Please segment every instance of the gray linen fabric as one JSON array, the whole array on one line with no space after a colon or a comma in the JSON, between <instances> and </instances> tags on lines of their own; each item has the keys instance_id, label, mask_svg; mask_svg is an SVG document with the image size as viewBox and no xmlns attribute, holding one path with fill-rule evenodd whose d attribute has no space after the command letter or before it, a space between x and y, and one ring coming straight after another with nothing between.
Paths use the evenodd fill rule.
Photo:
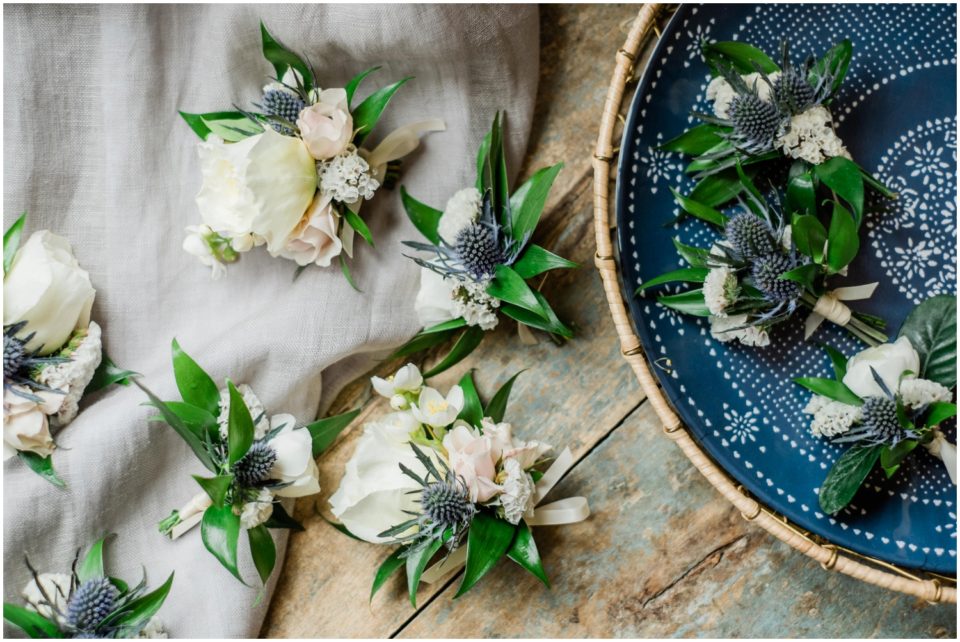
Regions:
<instances>
[{"instance_id":1,"label":"gray linen fabric","mask_svg":"<svg viewBox=\"0 0 960 642\"><path fill-rule=\"evenodd\" d=\"M194 135L175 112L223 110L255 100L271 69L260 53L259 18L290 48L308 54L324 86L342 86L355 72L382 63L361 95L408 74L417 78L399 91L372 137L374 142L399 125L429 117L444 118L449 131L430 135L417 153L405 160L404 184L421 200L441 206L454 191L473 182L475 150L497 109L507 110L510 159L516 171L529 133L538 76L538 20L534 6L313 5L227 6L4 6L4 228L22 211L29 211L28 232L46 227L68 238L98 292L92 317L104 327L105 348L116 363L145 374L145 382L164 399L176 398L168 353L173 336L216 378L250 383L269 411L294 413L300 421L311 421L341 387L418 329L413 304L419 269L401 255L400 241L419 237L402 212L398 193L384 191L363 209L379 245L361 248L353 269L363 294L354 293L336 268L311 268L293 283L294 264L255 250L230 267L226 278L212 283L206 269L180 249L184 226L200 222L193 200L201 182ZM257 635L268 600L253 608L257 590L241 586L203 548L197 529L174 543L156 533L156 522L199 490L189 475L203 470L169 427L147 423L142 394L135 388L116 388L88 401L80 416L61 433L54 463L69 487L61 491L39 479L14 458L4 465L4 600L17 602L29 575L22 562L25 552L41 571L66 571L77 549L106 533L116 533L107 560L112 573L136 581L143 564L154 587L176 570L172 593L160 615L176 637L229 637ZM255 584L255 574L241 541L242 575ZM286 537L274 533L282 550Z\"/></svg>"}]
</instances>

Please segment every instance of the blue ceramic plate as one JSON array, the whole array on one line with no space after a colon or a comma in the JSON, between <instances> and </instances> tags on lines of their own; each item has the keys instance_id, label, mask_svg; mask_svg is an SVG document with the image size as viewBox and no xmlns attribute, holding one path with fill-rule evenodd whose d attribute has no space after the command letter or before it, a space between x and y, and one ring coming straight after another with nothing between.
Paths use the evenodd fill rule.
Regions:
<instances>
[{"instance_id":1,"label":"blue ceramic plate","mask_svg":"<svg viewBox=\"0 0 960 642\"><path fill-rule=\"evenodd\" d=\"M678 227L664 225L679 213L668 187L688 194L694 184L683 172L685 158L658 150L658 145L697 123L689 111L710 112L704 96L710 73L698 54L700 39L747 41L778 57L780 38L789 38L794 59L822 52L844 37L852 39L854 53L848 76L833 106L839 134L857 161L901 195L896 202L870 196L859 256L850 267L849 278L834 285L881 282L873 299L856 308L885 318L892 337L914 304L932 295L956 292L956 8L948 5L782 5L682 6L665 31L634 98L622 143L617 190L618 230L624 292L632 293L643 280L685 265L673 249L672 237L706 248L717 234L692 218ZM874 471L850 507L834 518L819 511L818 485L842 450L808 433L809 417L801 413L810 395L790 381L795 376L832 376L824 351L802 340L802 314L774 329L770 347L759 349L713 341L706 320L683 316L657 304L654 293L629 299L635 327L648 355L662 366L654 368L667 396L705 450L759 500L804 528L850 549L902 566L954 574L956 567L956 492L941 462L920 451L891 481ZM863 347L841 330L824 323L816 338L850 355Z\"/></svg>"}]
</instances>

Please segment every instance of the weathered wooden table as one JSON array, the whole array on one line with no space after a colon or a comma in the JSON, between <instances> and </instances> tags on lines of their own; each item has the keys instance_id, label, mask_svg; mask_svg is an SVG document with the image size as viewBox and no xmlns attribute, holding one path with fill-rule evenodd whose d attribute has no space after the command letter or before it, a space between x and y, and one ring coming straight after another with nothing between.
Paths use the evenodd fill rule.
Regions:
<instances>
[{"instance_id":1,"label":"weathered wooden table","mask_svg":"<svg viewBox=\"0 0 960 642\"><path fill-rule=\"evenodd\" d=\"M453 600L457 577L421 589L417 610L407 600L401 573L392 578L371 604L368 600L373 574L389 549L345 538L315 513L325 508L359 436L361 418L320 461L322 494L296 506L306 531L292 534L283 573L261 634L268 637L787 637L956 637L956 606L927 604L829 572L748 523L708 485L662 432L633 375L620 356L597 273L592 268L593 242L590 157L616 52L637 5L542 6L541 11L541 81L526 169L564 161L566 165L549 202L537 242L581 263L585 267L548 280L544 289L561 318L576 324L578 338L558 348L548 341L520 350L514 326L505 322L472 358L434 381L440 389L453 384L469 367L476 367L478 388L487 395L515 371L530 368L516 382L507 416L520 435L571 448L579 462L555 490L556 497L585 495L594 513L588 521L570 526L538 529L537 540L553 586L551 591L506 560L461 600ZM352 407L372 396L366 378L345 389L332 409ZM386 412L384 400L376 399L366 407L364 416Z\"/></svg>"}]
</instances>

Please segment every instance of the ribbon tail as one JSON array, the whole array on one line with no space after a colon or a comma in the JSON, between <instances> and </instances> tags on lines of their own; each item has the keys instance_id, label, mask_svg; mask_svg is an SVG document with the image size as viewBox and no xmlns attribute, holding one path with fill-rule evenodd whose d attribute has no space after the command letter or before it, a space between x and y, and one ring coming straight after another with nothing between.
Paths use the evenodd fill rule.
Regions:
<instances>
[{"instance_id":1,"label":"ribbon tail","mask_svg":"<svg viewBox=\"0 0 960 642\"><path fill-rule=\"evenodd\" d=\"M382 169L388 162L399 159L415 150L419 145L421 135L428 132L445 131L447 127L442 119L429 119L424 121L409 124L396 129L384 138L381 142L369 155L367 161L377 177L382 176Z\"/></svg>"},{"instance_id":2,"label":"ribbon tail","mask_svg":"<svg viewBox=\"0 0 960 642\"><path fill-rule=\"evenodd\" d=\"M196 526L202 519L204 511L212 504L212 501L206 493L198 493L186 504L178 511L180 520L170 531L169 537L175 540Z\"/></svg>"},{"instance_id":3,"label":"ribbon tail","mask_svg":"<svg viewBox=\"0 0 960 642\"><path fill-rule=\"evenodd\" d=\"M536 484L534 496L534 505L539 504L547 494L573 465L575 463L572 453L567 447L556 459Z\"/></svg>"},{"instance_id":4,"label":"ribbon tail","mask_svg":"<svg viewBox=\"0 0 960 642\"><path fill-rule=\"evenodd\" d=\"M947 441L943 433L938 430L934 432L934 439L925 445L930 454L942 460L951 481L955 486L957 483L957 450L955 445Z\"/></svg>"},{"instance_id":5,"label":"ribbon tail","mask_svg":"<svg viewBox=\"0 0 960 642\"><path fill-rule=\"evenodd\" d=\"M805 320L804 333L804 340L808 340L814 333L822 323L824 321L824 317L816 312L811 312Z\"/></svg>"},{"instance_id":6,"label":"ribbon tail","mask_svg":"<svg viewBox=\"0 0 960 642\"><path fill-rule=\"evenodd\" d=\"M570 524L583 521L590 516L590 508L586 498L580 496L567 498L539 507L535 508L532 515L523 518L529 526L545 526Z\"/></svg>"},{"instance_id":7,"label":"ribbon tail","mask_svg":"<svg viewBox=\"0 0 960 642\"><path fill-rule=\"evenodd\" d=\"M465 565L466 557L466 546L460 546L444 559L432 565L424 571L421 577L421 582L428 583L433 583L441 579L448 574L460 569Z\"/></svg>"},{"instance_id":8,"label":"ribbon tail","mask_svg":"<svg viewBox=\"0 0 960 642\"><path fill-rule=\"evenodd\" d=\"M837 299L843 301L852 301L869 299L873 294L880 283L874 282L857 286L847 286L838 288L832 291L832 295Z\"/></svg>"}]
</instances>

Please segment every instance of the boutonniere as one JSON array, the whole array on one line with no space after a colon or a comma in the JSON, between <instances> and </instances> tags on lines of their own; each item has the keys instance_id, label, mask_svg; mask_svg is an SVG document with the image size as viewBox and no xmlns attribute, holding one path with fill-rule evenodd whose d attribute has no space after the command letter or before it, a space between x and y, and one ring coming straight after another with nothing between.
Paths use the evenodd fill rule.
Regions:
<instances>
[{"instance_id":1,"label":"boutonniere","mask_svg":"<svg viewBox=\"0 0 960 642\"><path fill-rule=\"evenodd\" d=\"M698 288L658 297L659 303L683 313L709 318L712 337L723 342L737 340L744 345L765 346L770 343L769 330L776 324L788 319L802 306L810 311L806 321L805 338L809 338L824 319L836 324L870 345L886 341L883 319L852 311L844 302L870 298L877 283L828 290L827 282L831 276L846 273L847 267L860 251L858 232L862 216L850 211L838 200L827 200L830 206L829 215L817 212L817 191L800 193L788 190L784 209L767 201L737 163L736 168L743 187L741 210L730 216L674 191L675 198L685 212L709 223L720 231L721 237L709 248L688 246L675 239L674 243L680 255L689 266L660 275L642 284L637 294L649 288L675 282L702 285Z\"/></svg>"},{"instance_id":2,"label":"boutonniere","mask_svg":"<svg viewBox=\"0 0 960 642\"><path fill-rule=\"evenodd\" d=\"M184 440L211 476L193 475L202 491L160 523L159 532L171 538L177 538L199 523L204 546L237 578L242 581L237 564L238 542L241 531L246 531L252 560L264 585L275 566L276 550L269 528L302 529L285 509L280 499L308 496L320 492L316 459L357 414L358 410L322 419L305 426L298 426L294 416L287 414L269 415L253 391L246 384L236 385L228 379L224 388L219 388L208 374L174 341L172 346L174 375L182 400L165 402L136 381L160 414L155 420L165 422Z\"/></svg>"},{"instance_id":3,"label":"boutonniere","mask_svg":"<svg viewBox=\"0 0 960 642\"><path fill-rule=\"evenodd\" d=\"M452 196L442 212L416 200L401 187L402 201L410 219L429 242L404 242L407 246L426 253L429 258L411 257L421 268L421 286L414 305L424 329L393 356L406 356L437 344L459 332L461 336L446 358L426 375L435 375L459 362L479 345L485 332L496 328L501 314L517 321L522 332L529 336L529 328L543 330L555 337L571 338L574 332L559 320L544 296L527 282L553 269L578 267L574 263L530 242L538 223L550 189L563 164L541 169L511 194L508 183L500 117L498 113L478 152L476 185L459 191Z\"/></svg>"},{"instance_id":4,"label":"boutonniere","mask_svg":"<svg viewBox=\"0 0 960 642\"><path fill-rule=\"evenodd\" d=\"M382 564L375 577L371 597L398 568L405 567L411 601L414 605L419 582L434 582L465 565L465 571L457 593L458 597L478 582L503 557L508 557L546 584L547 578L530 527L576 523L589 517L588 501L582 497L567 498L542 506L543 498L575 462L568 448L548 466L550 446L538 441L523 441L513 436L512 425L503 421L515 374L484 406L469 373L445 394L425 385L419 369L408 364L388 379L372 378L375 391L388 398L395 412L368 422L336 493L330 499L333 513L352 536L371 542L399 546Z\"/></svg>"},{"instance_id":5,"label":"boutonniere","mask_svg":"<svg viewBox=\"0 0 960 642\"><path fill-rule=\"evenodd\" d=\"M262 52L277 74L253 109L194 114L179 112L202 141L198 147L204 181L196 200L204 224L188 227L183 248L212 269L213 279L225 273L225 266L255 246L265 245L270 255L295 261L301 270L312 264L327 268L335 258L352 286L353 282L344 254L352 258L355 233L373 246L373 236L360 214L362 202L372 199L380 186L391 186L397 179L399 160L417 148L421 133L446 129L442 120L430 119L404 126L390 133L372 150L364 146L391 98L410 77L395 82L356 102L356 93L362 82L380 67L364 70L343 87L321 88L315 70L302 57L281 45L261 22Z\"/></svg>"},{"instance_id":6,"label":"boutonniere","mask_svg":"<svg viewBox=\"0 0 960 642\"><path fill-rule=\"evenodd\" d=\"M834 515L850 503L872 469L879 463L888 479L895 474L904 460L920 446L943 461L952 482L956 485L956 446L946 440L939 425L957 415L953 392L956 386L956 300L954 296L942 295L928 299L917 306L906 319L895 342L868 348L848 359L835 348L826 347L836 378L796 378L795 382L815 393L803 411L812 416L811 434L850 446L834 463L819 491L819 504L826 513Z\"/></svg>"},{"instance_id":7,"label":"boutonniere","mask_svg":"<svg viewBox=\"0 0 960 642\"><path fill-rule=\"evenodd\" d=\"M78 553L68 573L39 573L26 561L33 578L22 591L26 606L4 603L4 620L22 631L30 638L168 638L167 634L161 621L156 617L170 590L174 576L172 572L164 584L151 592L147 592L146 575L135 587L120 579L107 575L104 566L105 537L95 542L81 561Z\"/></svg>"},{"instance_id":8,"label":"boutonniere","mask_svg":"<svg viewBox=\"0 0 960 642\"><path fill-rule=\"evenodd\" d=\"M53 434L71 422L79 411L79 403L83 394L117 383L124 383L131 372L118 370L108 359L102 357L100 326L90 318L95 292L87 272L81 268L68 240L47 230L36 231L20 246L26 214L24 214L4 233L4 460L17 456L32 470L55 485L65 486L53 468L52 455L56 447Z\"/></svg>"},{"instance_id":9,"label":"boutonniere","mask_svg":"<svg viewBox=\"0 0 960 642\"><path fill-rule=\"evenodd\" d=\"M811 56L798 65L791 61L786 40L781 44L781 61L779 65L760 49L743 42L703 42L702 55L713 76L705 96L712 104L714 114L693 113L704 122L662 145L664 150L680 152L695 157L687 169L698 181L691 197L714 207L736 197L742 188L731 171L738 162L755 170L760 163L784 158L796 161L790 172L790 182L803 187L811 183L823 183L858 210L862 207L864 186L868 185L886 197L895 197L894 193L854 162L835 129L837 123L830 109L850 65L852 46L850 40L842 40L819 58Z\"/></svg>"}]
</instances>

